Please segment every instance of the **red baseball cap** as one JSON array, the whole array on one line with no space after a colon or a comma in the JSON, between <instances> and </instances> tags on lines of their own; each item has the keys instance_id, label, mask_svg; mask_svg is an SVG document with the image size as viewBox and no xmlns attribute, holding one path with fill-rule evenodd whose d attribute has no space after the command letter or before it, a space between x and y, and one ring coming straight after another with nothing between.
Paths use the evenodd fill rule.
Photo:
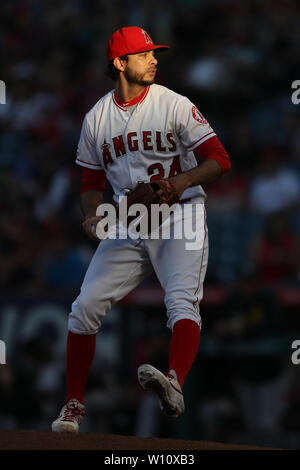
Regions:
<instances>
[{"instance_id":1,"label":"red baseball cap","mask_svg":"<svg viewBox=\"0 0 300 470\"><path fill-rule=\"evenodd\" d=\"M124 27L114 32L110 39L108 43L107 51L107 55L108 61L110 61L117 57L121 57L127 54L133 54L156 49L166 49L170 46L162 45L154 45L154 44L151 38L145 30L139 27L133 26L128 27Z\"/></svg>"}]
</instances>

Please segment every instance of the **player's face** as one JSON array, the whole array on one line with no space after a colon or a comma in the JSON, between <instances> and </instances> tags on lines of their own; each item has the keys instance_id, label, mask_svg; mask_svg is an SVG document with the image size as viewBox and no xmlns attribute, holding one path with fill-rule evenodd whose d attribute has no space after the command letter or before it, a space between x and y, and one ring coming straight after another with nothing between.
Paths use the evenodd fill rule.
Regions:
<instances>
[{"instance_id":1,"label":"player's face","mask_svg":"<svg viewBox=\"0 0 300 470\"><path fill-rule=\"evenodd\" d=\"M126 79L129 83L136 84L144 86L150 85L154 82L157 69L157 60L155 56L155 52L153 50L151 51L134 54L128 56L128 61L126 67L124 71L124 75Z\"/></svg>"}]
</instances>

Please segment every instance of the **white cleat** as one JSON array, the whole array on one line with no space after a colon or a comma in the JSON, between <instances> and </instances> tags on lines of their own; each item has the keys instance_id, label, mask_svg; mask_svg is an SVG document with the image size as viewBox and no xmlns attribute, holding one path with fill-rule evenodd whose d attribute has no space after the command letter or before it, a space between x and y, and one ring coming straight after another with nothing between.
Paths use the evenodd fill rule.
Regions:
<instances>
[{"instance_id":1,"label":"white cleat","mask_svg":"<svg viewBox=\"0 0 300 470\"><path fill-rule=\"evenodd\" d=\"M58 417L52 424L52 431L59 432L78 433L80 425L82 421L85 414L85 407L76 399L70 399L63 407Z\"/></svg>"},{"instance_id":2,"label":"white cleat","mask_svg":"<svg viewBox=\"0 0 300 470\"><path fill-rule=\"evenodd\" d=\"M165 375L149 364L143 364L138 369L138 379L140 384L144 389L157 395L159 399L161 408L165 415L176 418L185 412L185 408L182 390L176 378L170 374Z\"/></svg>"}]
</instances>

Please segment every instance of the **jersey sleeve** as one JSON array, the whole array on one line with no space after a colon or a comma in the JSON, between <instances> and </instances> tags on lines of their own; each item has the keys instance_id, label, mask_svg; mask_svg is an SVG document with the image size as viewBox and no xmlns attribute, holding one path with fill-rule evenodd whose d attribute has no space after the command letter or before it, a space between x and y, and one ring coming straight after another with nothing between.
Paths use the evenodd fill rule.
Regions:
<instances>
[{"instance_id":1,"label":"jersey sleeve","mask_svg":"<svg viewBox=\"0 0 300 470\"><path fill-rule=\"evenodd\" d=\"M81 187L80 194L84 194L83 193L90 190L94 190L100 192L100 193L104 193L106 185L106 174L104 170L97 171L84 167L82 167L81 178Z\"/></svg>"},{"instance_id":2,"label":"jersey sleeve","mask_svg":"<svg viewBox=\"0 0 300 470\"><path fill-rule=\"evenodd\" d=\"M222 173L229 171L231 167L230 159L225 149L219 140L217 136L213 136L212 138L206 141L201 143L200 145L195 148L194 153L204 160L209 159L215 159L219 164L222 170Z\"/></svg>"},{"instance_id":3,"label":"jersey sleeve","mask_svg":"<svg viewBox=\"0 0 300 470\"><path fill-rule=\"evenodd\" d=\"M195 105L187 99L180 101L177 106L176 115L176 131L184 147L190 152L207 140L216 135L214 131L208 122Z\"/></svg>"},{"instance_id":4,"label":"jersey sleeve","mask_svg":"<svg viewBox=\"0 0 300 470\"><path fill-rule=\"evenodd\" d=\"M99 161L96 150L95 141L93 137L91 129L86 115L82 125L81 133L78 145L77 151L76 162L77 164L90 169L101 170L103 169Z\"/></svg>"}]
</instances>

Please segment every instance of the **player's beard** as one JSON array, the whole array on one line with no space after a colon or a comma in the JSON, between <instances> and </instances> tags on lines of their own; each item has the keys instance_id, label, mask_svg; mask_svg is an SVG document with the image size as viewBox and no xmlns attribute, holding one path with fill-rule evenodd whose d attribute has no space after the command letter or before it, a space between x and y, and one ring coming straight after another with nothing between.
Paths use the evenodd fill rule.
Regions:
<instances>
[{"instance_id":1,"label":"player's beard","mask_svg":"<svg viewBox=\"0 0 300 470\"><path fill-rule=\"evenodd\" d=\"M147 86L153 84L155 80L155 74L151 80L145 80L144 77L147 74L142 74L132 71L128 66L124 72L124 75L127 81L132 84L135 84L143 86Z\"/></svg>"}]
</instances>

